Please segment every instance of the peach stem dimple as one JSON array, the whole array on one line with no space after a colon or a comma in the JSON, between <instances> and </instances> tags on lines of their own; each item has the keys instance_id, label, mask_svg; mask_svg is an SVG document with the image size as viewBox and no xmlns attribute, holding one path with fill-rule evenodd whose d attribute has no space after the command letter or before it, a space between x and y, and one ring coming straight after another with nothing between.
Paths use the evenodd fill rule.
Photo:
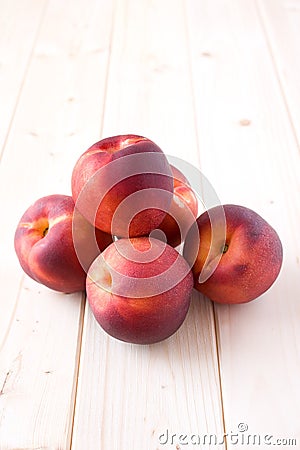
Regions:
<instances>
[{"instance_id":1,"label":"peach stem dimple","mask_svg":"<svg viewBox=\"0 0 300 450\"><path fill-rule=\"evenodd\" d=\"M221 253L225 254L228 250L229 246L226 242L225 244L221 250Z\"/></svg>"},{"instance_id":2,"label":"peach stem dimple","mask_svg":"<svg viewBox=\"0 0 300 450\"><path fill-rule=\"evenodd\" d=\"M48 218L44 217L39 219L34 223L34 228L43 239L46 236L49 231L49 223Z\"/></svg>"}]
</instances>

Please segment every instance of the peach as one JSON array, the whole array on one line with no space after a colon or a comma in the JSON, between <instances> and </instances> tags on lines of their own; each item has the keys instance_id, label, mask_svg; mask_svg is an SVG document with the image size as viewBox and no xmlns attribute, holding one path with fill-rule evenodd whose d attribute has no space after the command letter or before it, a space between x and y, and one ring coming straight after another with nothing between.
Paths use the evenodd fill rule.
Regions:
<instances>
[{"instance_id":1,"label":"peach","mask_svg":"<svg viewBox=\"0 0 300 450\"><path fill-rule=\"evenodd\" d=\"M194 278L195 288L215 302L224 303L243 303L251 301L260 296L269 289L276 279L281 269L283 254L281 241L275 230L260 216L252 210L242 206L231 205L213 207L204 213L197 219L197 223L191 227L186 239L183 254L192 267Z\"/></svg>"},{"instance_id":2,"label":"peach","mask_svg":"<svg viewBox=\"0 0 300 450\"><path fill-rule=\"evenodd\" d=\"M173 177L173 188L174 192L169 211L168 212L162 222L157 229L162 231L164 234L168 244L174 247L178 246L185 238L188 231L197 218L198 208L198 202L195 194L188 181L181 171L174 166L170 165ZM153 237L160 238L159 233L155 231L150 235Z\"/></svg>"},{"instance_id":3,"label":"peach","mask_svg":"<svg viewBox=\"0 0 300 450\"><path fill-rule=\"evenodd\" d=\"M81 254L87 269L96 256L108 245L112 242L111 236L93 227L74 209L75 205L72 197L64 195L51 195L39 199L28 208L20 220L15 233L14 241L16 254L25 273L38 282L43 284L54 290L68 293L85 290L86 272L77 258L77 251ZM76 249L74 243L74 237L76 242Z\"/></svg>"},{"instance_id":4,"label":"peach","mask_svg":"<svg viewBox=\"0 0 300 450\"><path fill-rule=\"evenodd\" d=\"M111 244L95 260L88 271L86 287L88 302L97 321L108 334L122 341L139 344L148 344L158 342L171 336L182 324L188 311L193 284L193 277L187 262L174 248L159 240L147 237L129 239L123 238Z\"/></svg>"},{"instance_id":5,"label":"peach","mask_svg":"<svg viewBox=\"0 0 300 450\"><path fill-rule=\"evenodd\" d=\"M91 146L79 159L75 165L72 175L72 193L76 206L84 217L99 229L120 237L132 237L148 234L160 224L169 208L172 199L173 187L173 181L170 166L165 155L155 143L144 137L135 135L121 135L104 139Z\"/></svg>"}]
</instances>

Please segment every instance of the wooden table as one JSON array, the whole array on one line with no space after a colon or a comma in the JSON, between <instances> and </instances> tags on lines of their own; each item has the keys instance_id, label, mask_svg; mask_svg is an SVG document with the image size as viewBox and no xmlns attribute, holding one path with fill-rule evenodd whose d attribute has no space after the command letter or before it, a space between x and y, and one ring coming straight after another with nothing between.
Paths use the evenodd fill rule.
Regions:
<instances>
[{"instance_id":1,"label":"wooden table","mask_svg":"<svg viewBox=\"0 0 300 450\"><path fill-rule=\"evenodd\" d=\"M299 200L300 188L300 0L0 0L0 88L1 202L0 427L0 449L147 450L214 448L232 450L246 448L300 448L300 240L299 236L300 216ZM145 135L155 141L167 154L183 158L202 171L216 190L222 203L237 203L257 210L278 232L284 245L284 264L279 278L273 287L259 299L247 305L216 305L194 292L191 310L183 326L173 337L157 345L139 346L122 343L107 336L94 321L83 294L65 295L53 292L23 275L13 248L13 237L17 222L27 207L38 198L53 193L70 193L70 178L73 166L80 154L99 138L128 132Z\"/></svg>"}]
</instances>

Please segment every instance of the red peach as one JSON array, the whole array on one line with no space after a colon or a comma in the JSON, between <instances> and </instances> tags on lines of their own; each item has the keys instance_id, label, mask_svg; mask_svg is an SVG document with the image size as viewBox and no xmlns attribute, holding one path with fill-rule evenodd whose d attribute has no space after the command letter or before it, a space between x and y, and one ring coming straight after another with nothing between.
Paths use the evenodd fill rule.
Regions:
<instances>
[{"instance_id":1,"label":"red peach","mask_svg":"<svg viewBox=\"0 0 300 450\"><path fill-rule=\"evenodd\" d=\"M72 176L72 195L77 207L83 216L98 228L108 233L122 237L147 235L161 223L170 205L173 191L173 184L170 166L163 152L155 143L144 137L135 135L121 135L104 139L91 146L79 159L75 165Z\"/></svg>"},{"instance_id":2,"label":"red peach","mask_svg":"<svg viewBox=\"0 0 300 450\"><path fill-rule=\"evenodd\" d=\"M75 205L72 197L64 195L51 195L39 199L29 207L20 220L15 233L14 244L19 261L25 273L35 280L57 291L68 293L85 290L86 273L77 257L77 250L81 253L86 269L100 252L113 241L111 236L94 228L74 209ZM76 239L76 249L74 245L74 235ZM76 219L73 224L74 216Z\"/></svg>"},{"instance_id":3,"label":"red peach","mask_svg":"<svg viewBox=\"0 0 300 450\"><path fill-rule=\"evenodd\" d=\"M193 284L193 278L188 264L177 251L167 244L157 239L146 237L127 239L121 239L111 244L92 264L88 272L86 288L88 300L92 311L97 321L108 334L120 340L132 343L143 344L155 343L171 336L182 324L188 311Z\"/></svg>"},{"instance_id":4,"label":"red peach","mask_svg":"<svg viewBox=\"0 0 300 450\"><path fill-rule=\"evenodd\" d=\"M174 192L170 208L163 221L158 227L158 230L162 230L166 238L166 242L173 247L180 245L184 240L188 231L197 218L198 206L197 198L188 181L181 171L174 166L170 165L172 171L173 179ZM159 235L155 230L151 236L159 238Z\"/></svg>"},{"instance_id":5,"label":"red peach","mask_svg":"<svg viewBox=\"0 0 300 450\"><path fill-rule=\"evenodd\" d=\"M253 300L261 295L270 288L278 276L282 263L283 254L281 241L275 230L260 216L252 210L242 206L231 205L213 207L201 215L197 220L196 225L191 228L187 236L183 253L185 257L191 264L195 282L195 288L215 302L224 303L244 303Z\"/></svg>"}]
</instances>

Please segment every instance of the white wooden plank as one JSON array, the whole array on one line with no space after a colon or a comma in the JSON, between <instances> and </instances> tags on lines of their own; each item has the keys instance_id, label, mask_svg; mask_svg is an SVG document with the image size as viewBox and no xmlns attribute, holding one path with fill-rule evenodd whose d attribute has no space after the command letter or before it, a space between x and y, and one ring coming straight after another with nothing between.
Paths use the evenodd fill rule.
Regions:
<instances>
[{"instance_id":1,"label":"white wooden plank","mask_svg":"<svg viewBox=\"0 0 300 450\"><path fill-rule=\"evenodd\" d=\"M82 315L84 304L80 295L75 294L69 295L57 294L43 287L37 288L35 283L26 278L22 288L22 293L11 324L6 344L1 353L0 441L1 449L32 448L68 448L71 435L71 426L73 418L73 406L76 389L76 380L75 376L80 346Z\"/></svg>"},{"instance_id":2,"label":"white wooden plank","mask_svg":"<svg viewBox=\"0 0 300 450\"><path fill-rule=\"evenodd\" d=\"M1 210L8 216L0 223L1 250L0 342L1 346L0 383L3 388L0 398L1 449L32 448L68 448L70 444L82 321L82 294L66 296L52 292L25 277L25 283L22 283L23 276L13 249L14 231L20 217L28 206L39 197L54 193L70 193L70 176L77 157L99 136L108 58L112 5L104 1L92 1L87 5L83 0L69 1L51 0L41 27L0 167Z\"/></svg>"},{"instance_id":3,"label":"white wooden plank","mask_svg":"<svg viewBox=\"0 0 300 450\"><path fill-rule=\"evenodd\" d=\"M260 16L263 28L266 34L274 65L276 69L278 78L286 100L286 107L289 112L294 131L297 137L298 143L300 142L300 72L299 50L300 30L300 5L298 0L276 0L272 1L258 0L257 3L259 16Z\"/></svg>"},{"instance_id":4,"label":"white wooden plank","mask_svg":"<svg viewBox=\"0 0 300 450\"><path fill-rule=\"evenodd\" d=\"M202 168L217 191L223 203L237 203L253 208L270 222L278 232L282 240L284 249L284 264L279 280L262 298L247 305L224 306L216 305L216 313L225 422L226 432L238 433L238 443L234 441L234 436L227 439L227 449L241 448L242 433L238 431L238 423L246 423L249 427L244 437L260 434L262 449L274 444L276 438L297 438L300 442L299 415L300 387L299 382L300 361L299 346L300 339L299 328L300 311L298 295L300 286L299 267L300 244L297 237L299 220L298 195L300 188L300 163L299 152L282 93L269 49L254 2L248 1L217 2L189 0L188 5L189 38L191 47L193 77ZM263 443L266 434L274 436L271 441Z\"/></svg>"},{"instance_id":5,"label":"white wooden plank","mask_svg":"<svg viewBox=\"0 0 300 450\"><path fill-rule=\"evenodd\" d=\"M150 449L163 448L172 449L180 443L180 435L184 433L190 436L194 433L214 433L219 436L223 435L221 423L219 391L219 381L217 365L211 363L216 360L215 345L215 333L211 306L209 302L202 300L195 294L188 316L184 324L174 336L161 343L148 346L141 346L122 343L110 337L101 330L87 307L86 312L84 331L82 343L82 351L72 446L73 449L88 448L109 448L113 450L122 448L127 441L133 449ZM186 448L193 448L190 443Z\"/></svg>"},{"instance_id":6,"label":"white wooden plank","mask_svg":"<svg viewBox=\"0 0 300 450\"><path fill-rule=\"evenodd\" d=\"M1 0L0 5L0 77L0 155L2 154L3 148L14 114L17 102L18 102L31 57L33 48L39 31L39 27L43 17L48 0L39 1L35 0L27 0L23 1L15 0L11 1L7 0Z\"/></svg>"},{"instance_id":7,"label":"white wooden plank","mask_svg":"<svg viewBox=\"0 0 300 450\"><path fill-rule=\"evenodd\" d=\"M187 33L183 3L167 0L163 2L146 0L139 2L130 0L129 2L117 1L116 14L112 45L114 52L111 58L103 127L103 135L107 136L123 133L134 133L148 136L153 140L168 154L186 159L198 168L200 164L195 137L195 119L193 113L194 107L189 72L189 59L187 43Z\"/></svg>"},{"instance_id":8,"label":"white wooden plank","mask_svg":"<svg viewBox=\"0 0 300 450\"><path fill-rule=\"evenodd\" d=\"M135 449L175 448L179 443L181 433L213 432L219 436L223 434L222 413L215 342L214 323L211 304L195 294L192 309L184 325L177 334L163 343L141 347L122 343L105 336L87 308L85 319L75 416L72 449L92 448L119 449L129 447ZM186 31L184 4L180 1L144 1L132 0L127 2L117 1L115 8L114 28L102 137L122 133L135 133L144 135L152 139L168 153L198 165L197 141L189 65L190 64ZM167 429L177 437L165 444L158 439ZM195 448L190 444L187 448Z\"/></svg>"}]
</instances>

